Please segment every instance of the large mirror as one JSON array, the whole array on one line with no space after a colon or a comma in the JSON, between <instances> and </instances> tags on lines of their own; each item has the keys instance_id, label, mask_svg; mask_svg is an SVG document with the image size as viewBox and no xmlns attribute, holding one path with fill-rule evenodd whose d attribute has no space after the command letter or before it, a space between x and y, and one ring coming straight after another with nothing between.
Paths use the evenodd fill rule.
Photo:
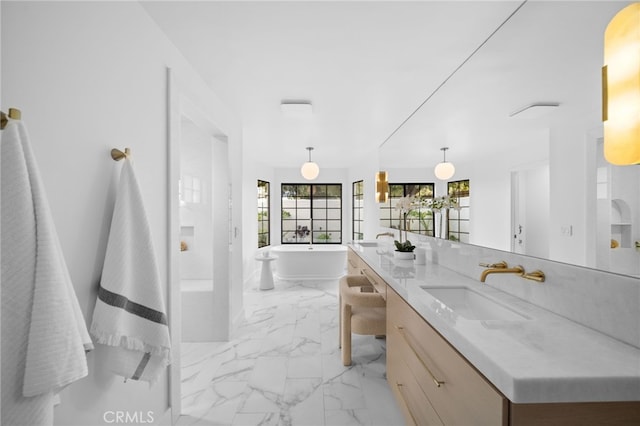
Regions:
<instances>
[{"instance_id":1,"label":"large mirror","mask_svg":"<svg viewBox=\"0 0 640 426\"><path fill-rule=\"evenodd\" d=\"M470 179L470 216L469 243L487 247L640 277L640 205L640 166L610 166L602 157L601 82L604 31L611 17L631 2L557 1L528 1L509 19L442 85L432 93L425 93L426 102L379 147L380 169L389 172L389 182L435 182L436 196L446 195L446 183L435 178L432 170L442 159L441 147L448 147L447 158L457 167L453 180Z\"/></svg>"}]
</instances>

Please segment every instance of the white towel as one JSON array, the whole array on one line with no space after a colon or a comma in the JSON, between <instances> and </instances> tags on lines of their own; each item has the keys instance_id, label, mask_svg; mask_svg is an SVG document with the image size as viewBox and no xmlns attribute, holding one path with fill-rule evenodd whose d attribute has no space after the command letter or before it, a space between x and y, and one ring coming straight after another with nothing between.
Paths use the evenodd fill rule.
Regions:
<instances>
[{"instance_id":1,"label":"white towel","mask_svg":"<svg viewBox=\"0 0 640 426\"><path fill-rule=\"evenodd\" d=\"M160 279L149 226L140 190L129 159L125 159L121 171L99 291L90 332L97 342L112 347L107 349L108 367L113 373L132 379L154 383L170 362L170 339L163 295L163 287Z\"/></svg>"},{"instance_id":2,"label":"white towel","mask_svg":"<svg viewBox=\"0 0 640 426\"><path fill-rule=\"evenodd\" d=\"M2 133L1 164L2 306L2 424L52 424L53 393L88 374L85 350L93 348L70 278L59 243L36 162L31 149L27 132L23 122L11 119Z\"/></svg>"}]
</instances>

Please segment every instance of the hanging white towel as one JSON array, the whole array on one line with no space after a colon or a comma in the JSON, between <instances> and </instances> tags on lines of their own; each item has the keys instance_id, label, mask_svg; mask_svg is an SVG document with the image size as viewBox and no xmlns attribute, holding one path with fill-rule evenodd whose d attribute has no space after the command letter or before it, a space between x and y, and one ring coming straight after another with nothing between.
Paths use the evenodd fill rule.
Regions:
<instances>
[{"instance_id":1,"label":"hanging white towel","mask_svg":"<svg viewBox=\"0 0 640 426\"><path fill-rule=\"evenodd\" d=\"M1 164L1 199L2 259L1 263L2 287L2 424L18 425L22 424L37 425L52 424L53 395L60 389L88 374L85 351L93 348L61 250L36 162L31 149L27 132L23 122L10 120L2 133Z\"/></svg>"},{"instance_id":2,"label":"hanging white towel","mask_svg":"<svg viewBox=\"0 0 640 426\"><path fill-rule=\"evenodd\" d=\"M126 157L122 166L99 291L90 332L97 342L112 347L107 350L108 368L113 372L126 378L154 383L170 362L170 339L161 282L149 227L141 194L130 160Z\"/></svg>"}]
</instances>

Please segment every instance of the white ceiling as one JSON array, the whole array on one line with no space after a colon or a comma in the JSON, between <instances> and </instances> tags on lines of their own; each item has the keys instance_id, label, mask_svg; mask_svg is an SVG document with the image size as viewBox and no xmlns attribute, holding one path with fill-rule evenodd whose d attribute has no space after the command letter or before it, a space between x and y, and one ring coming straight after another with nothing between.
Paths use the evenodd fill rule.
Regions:
<instances>
[{"instance_id":1,"label":"white ceiling","mask_svg":"<svg viewBox=\"0 0 640 426\"><path fill-rule=\"evenodd\" d=\"M435 95L385 145L387 161L408 165L437 163L441 158L440 146L449 145L451 158L504 151L504 140L510 139L510 130L495 138L495 145L473 145L473 135L495 131L497 125L513 129L515 121L507 121L508 114L529 102L558 101L565 115L571 105L596 110L599 106L599 81L603 30L612 16L628 2L528 1L467 63L463 62L523 3L519 1L412 1L408 2L326 1L256 1L142 2L144 8L219 96L242 118L246 155L274 167L296 167L308 158L305 146L314 146L313 159L323 167L345 167L358 161L363 151L374 151L435 91ZM310 121L284 119L280 110L281 100L304 100L312 102L314 114ZM538 129L544 122L533 121L524 125Z\"/></svg>"}]
</instances>

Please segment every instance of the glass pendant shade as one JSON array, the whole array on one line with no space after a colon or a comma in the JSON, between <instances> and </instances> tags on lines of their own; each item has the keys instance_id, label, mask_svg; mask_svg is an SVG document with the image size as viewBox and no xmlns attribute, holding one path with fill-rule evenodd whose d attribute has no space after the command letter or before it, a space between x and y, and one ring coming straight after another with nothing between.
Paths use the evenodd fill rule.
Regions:
<instances>
[{"instance_id":1,"label":"glass pendant shade","mask_svg":"<svg viewBox=\"0 0 640 426\"><path fill-rule=\"evenodd\" d=\"M623 165L640 164L640 3L634 3L624 8L611 20L606 29L604 39L604 66L602 70L603 85L604 156L609 163L616 165Z\"/></svg>"},{"instance_id":2,"label":"glass pendant shade","mask_svg":"<svg viewBox=\"0 0 640 426\"><path fill-rule=\"evenodd\" d=\"M308 180L313 180L317 178L320 170L318 165L311 161L311 151L315 148L311 147L306 148L309 152L309 160L302 165L301 170L302 177Z\"/></svg>"},{"instance_id":3,"label":"glass pendant shade","mask_svg":"<svg viewBox=\"0 0 640 426\"><path fill-rule=\"evenodd\" d=\"M447 180L451 178L455 173L455 168L453 164L446 161L446 152L448 149L448 147L444 147L440 149L443 151L443 160L441 163L437 164L434 170L434 173L437 178L441 180Z\"/></svg>"},{"instance_id":4,"label":"glass pendant shade","mask_svg":"<svg viewBox=\"0 0 640 426\"><path fill-rule=\"evenodd\" d=\"M385 203L388 198L389 188L388 179L388 175L386 171L379 171L376 175L376 203Z\"/></svg>"},{"instance_id":5,"label":"glass pendant shade","mask_svg":"<svg viewBox=\"0 0 640 426\"><path fill-rule=\"evenodd\" d=\"M319 174L319 166L315 163L310 161L304 163L301 168L301 173L304 178L308 180L313 180L317 178Z\"/></svg>"},{"instance_id":6,"label":"glass pendant shade","mask_svg":"<svg viewBox=\"0 0 640 426\"><path fill-rule=\"evenodd\" d=\"M449 162L442 162L437 164L434 170L435 175L438 179L443 180L447 180L451 178L455 173L455 168L453 164Z\"/></svg>"}]
</instances>

